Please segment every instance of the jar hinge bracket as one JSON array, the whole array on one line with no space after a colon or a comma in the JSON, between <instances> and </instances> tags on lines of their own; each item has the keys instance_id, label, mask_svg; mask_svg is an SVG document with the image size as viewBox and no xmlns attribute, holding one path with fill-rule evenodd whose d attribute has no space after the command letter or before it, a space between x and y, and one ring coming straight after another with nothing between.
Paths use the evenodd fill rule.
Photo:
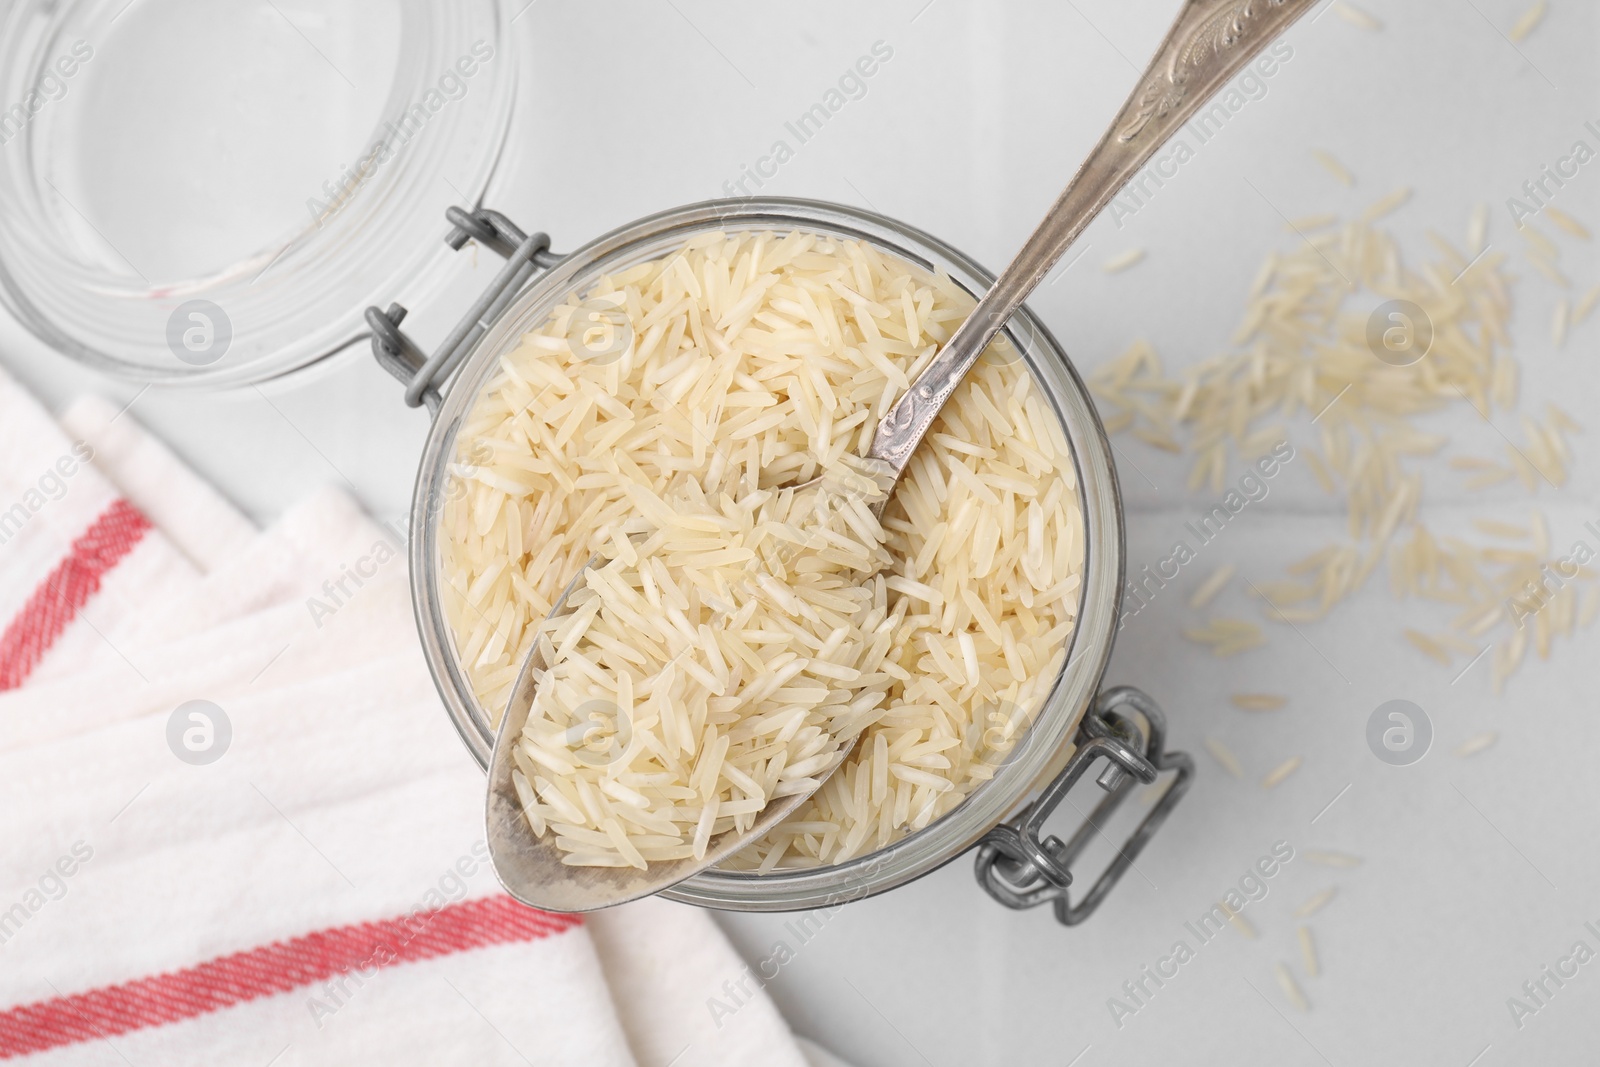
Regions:
<instances>
[{"instance_id":1,"label":"jar hinge bracket","mask_svg":"<svg viewBox=\"0 0 1600 1067\"><path fill-rule=\"evenodd\" d=\"M1123 686L1100 693L1079 727L1077 748L1062 771L1023 813L988 832L979 844L975 871L980 885L999 902L1012 909L1025 909L1050 901L1060 923L1075 926L1091 914L1134 861L1189 787L1195 767L1186 753L1165 751L1166 720L1158 705L1139 689ZM1068 891L1074 877L1069 868L1130 792L1134 780L1149 785L1164 771L1175 771L1177 776L1117 853L1116 857L1077 904L1072 904ZM1067 842L1043 834L1043 824L1089 767L1102 758L1107 761L1096 782L1107 792ZM1117 710L1126 706L1145 720L1146 730L1141 732L1136 721Z\"/></svg>"},{"instance_id":2,"label":"jar hinge bracket","mask_svg":"<svg viewBox=\"0 0 1600 1067\"><path fill-rule=\"evenodd\" d=\"M537 271L556 265L563 257L549 251L550 237L544 233L526 234L500 212L482 208L469 212L452 205L445 214L452 227L445 240L457 252L471 239L505 257L506 263L469 310L431 356L426 354L399 328L408 310L396 302L386 310L370 305L364 316L372 332L372 350L379 364L406 385L405 403L413 407L426 403L430 412L436 414L441 398L440 387Z\"/></svg>"}]
</instances>

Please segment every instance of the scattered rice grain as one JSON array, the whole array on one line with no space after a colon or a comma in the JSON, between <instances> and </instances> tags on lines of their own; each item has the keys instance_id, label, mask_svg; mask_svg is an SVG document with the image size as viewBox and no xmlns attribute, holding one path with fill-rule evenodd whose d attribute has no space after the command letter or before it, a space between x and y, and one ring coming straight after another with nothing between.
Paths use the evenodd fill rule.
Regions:
<instances>
[{"instance_id":1,"label":"scattered rice grain","mask_svg":"<svg viewBox=\"0 0 1600 1067\"><path fill-rule=\"evenodd\" d=\"M1553 206L1546 206L1543 213L1559 228L1571 235L1580 239L1589 240L1592 235L1588 228L1572 215Z\"/></svg>"},{"instance_id":2,"label":"scattered rice grain","mask_svg":"<svg viewBox=\"0 0 1600 1067\"><path fill-rule=\"evenodd\" d=\"M1294 912L1295 918L1306 918L1318 912L1335 898L1337 891L1336 887L1331 887L1312 896Z\"/></svg>"},{"instance_id":3,"label":"scattered rice grain","mask_svg":"<svg viewBox=\"0 0 1600 1067\"><path fill-rule=\"evenodd\" d=\"M1271 771L1265 776L1261 783L1262 788L1271 789L1279 785L1297 770L1303 763L1302 757L1296 755L1286 760Z\"/></svg>"},{"instance_id":4,"label":"scattered rice grain","mask_svg":"<svg viewBox=\"0 0 1600 1067\"><path fill-rule=\"evenodd\" d=\"M1362 217L1363 221L1369 224L1378 220L1389 214L1403 205L1411 198L1412 191L1408 186L1398 189L1376 202L1365 211Z\"/></svg>"},{"instance_id":5,"label":"scattered rice grain","mask_svg":"<svg viewBox=\"0 0 1600 1067\"><path fill-rule=\"evenodd\" d=\"M1312 863L1322 866L1345 869L1357 867L1362 863L1360 858L1350 854L1323 850L1307 850L1304 855Z\"/></svg>"},{"instance_id":6,"label":"scattered rice grain","mask_svg":"<svg viewBox=\"0 0 1600 1067\"><path fill-rule=\"evenodd\" d=\"M1426 655L1445 666L1449 666L1451 659L1448 651L1436 640L1428 635L1417 630L1408 628L1404 631L1404 635L1411 644Z\"/></svg>"},{"instance_id":7,"label":"scattered rice grain","mask_svg":"<svg viewBox=\"0 0 1600 1067\"><path fill-rule=\"evenodd\" d=\"M1203 608L1224 588L1236 571L1235 565L1229 563L1219 567L1201 583L1191 595L1189 603L1192 608Z\"/></svg>"},{"instance_id":8,"label":"scattered rice grain","mask_svg":"<svg viewBox=\"0 0 1600 1067\"><path fill-rule=\"evenodd\" d=\"M1600 284L1590 288L1578 302L1575 307L1571 319L1571 325L1575 327L1582 324L1590 315L1600 300Z\"/></svg>"},{"instance_id":9,"label":"scattered rice grain","mask_svg":"<svg viewBox=\"0 0 1600 1067\"><path fill-rule=\"evenodd\" d=\"M1324 150L1314 150L1312 154L1318 163L1326 170L1342 185L1348 188L1355 186L1355 177L1333 154Z\"/></svg>"},{"instance_id":10,"label":"scattered rice grain","mask_svg":"<svg viewBox=\"0 0 1600 1067\"><path fill-rule=\"evenodd\" d=\"M1203 743L1208 752L1227 773L1236 778L1242 778L1243 774L1242 769L1235 755L1221 742L1212 738L1207 738Z\"/></svg>"},{"instance_id":11,"label":"scattered rice grain","mask_svg":"<svg viewBox=\"0 0 1600 1067\"><path fill-rule=\"evenodd\" d=\"M1287 698L1278 694L1256 693L1240 693L1233 695L1232 700L1235 706L1242 710L1257 712L1267 712L1280 710L1287 705Z\"/></svg>"},{"instance_id":12,"label":"scattered rice grain","mask_svg":"<svg viewBox=\"0 0 1600 1067\"><path fill-rule=\"evenodd\" d=\"M1487 237L1489 217L1488 205L1480 203L1474 207L1469 220L1467 244L1469 253L1476 257L1487 248Z\"/></svg>"},{"instance_id":13,"label":"scattered rice grain","mask_svg":"<svg viewBox=\"0 0 1600 1067\"><path fill-rule=\"evenodd\" d=\"M1320 975L1320 969L1318 956L1311 931L1308 926L1302 925L1298 929L1298 938L1301 949L1304 964L1308 977L1315 978Z\"/></svg>"},{"instance_id":14,"label":"scattered rice grain","mask_svg":"<svg viewBox=\"0 0 1600 1067\"><path fill-rule=\"evenodd\" d=\"M1371 31L1377 31L1383 28L1382 22L1367 12L1343 0L1336 4L1335 10L1346 22L1356 27Z\"/></svg>"},{"instance_id":15,"label":"scattered rice grain","mask_svg":"<svg viewBox=\"0 0 1600 1067\"><path fill-rule=\"evenodd\" d=\"M1512 42L1519 42L1525 39L1542 21L1548 9L1547 0L1538 0L1521 15L1509 31L1508 36Z\"/></svg>"},{"instance_id":16,"label":"scattered rice grain","mask_svg":"<svg viewBox=\"0 0 1600 1067\"><path fill-rule=\"evenodd\" d=\"M1146 256L1143 249L1135 248L1126 251L1103 263L1103 271L1108 274L1115 274L1126 270L1137 264Z\"/></svg>"},{"instance_id":17,"label":"scattered rice grain","mask_svg":"<svg viewBox=\"0 0 1600 1067\"><path fill-rule=\"evenodd\" d=\"M1277 963L1274 968L1280 986L1291 1005L1303 1012L1307 1012L1311 1009L1309 1003L1299 985L1287 967L1281 963Z\"/></svg>"}]
</instances>

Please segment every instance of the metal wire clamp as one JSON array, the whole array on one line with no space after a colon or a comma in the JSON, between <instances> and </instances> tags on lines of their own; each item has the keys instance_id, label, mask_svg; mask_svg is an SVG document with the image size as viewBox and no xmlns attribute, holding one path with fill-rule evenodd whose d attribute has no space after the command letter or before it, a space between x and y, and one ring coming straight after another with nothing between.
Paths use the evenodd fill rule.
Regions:
<instances>
[{"instance_id":1,"label":"metal wire clamp","mask_svg":"<svg viewBox=\"0 0 1600 1067\"><path fill-rule=\"evenodd\" d=\"M408 309L394 302L385 310L369 305L364 316L372 332L372 351L379 364L406 385L405 404L415 407L425 403L432 414L438 412L441 386L497 318L539 270L551 268L564 257L549 251L550 239L547 233L526 234L500 212L484 208L469 212L452 205L445 214L452 227L445 240L457 252L470 240L475 240L507 260L503 267L453 330L430 356L425 354L400 328Z\"/></svg>"},{"instance_id":2,"label":"metal wire clamp","mask_svg":"<svg viewBox=\"0 0 1600 1067\"><path fill-rule=\"evenodd\" d=\"M981 886L1002 905L1022 910L1052 901L1057 921L1072 927L1088 918L1141 852L1189 787L1195 767L1186 753L1165 751L1166 720L1158 705L1142 691L1125 685L1101 693L1079 727L1078 746L1066 765L1035 802L1015 818L990 830L981 840L976 859L976 876ZM1164 771L1176 771L1175 780L1119 850L1117 856L1077 904L1072 903L1068 892L1074 878L1069 868L1130 792L1133 780L1149 785ZM1081 777L1101 758L1107 761L1096 781L1107 793L1067 841L1042 834L1045 822ZM1126 707L1138 713L1145 721L1145 730L1117 709Z\"/></svg>"}]
</instances>

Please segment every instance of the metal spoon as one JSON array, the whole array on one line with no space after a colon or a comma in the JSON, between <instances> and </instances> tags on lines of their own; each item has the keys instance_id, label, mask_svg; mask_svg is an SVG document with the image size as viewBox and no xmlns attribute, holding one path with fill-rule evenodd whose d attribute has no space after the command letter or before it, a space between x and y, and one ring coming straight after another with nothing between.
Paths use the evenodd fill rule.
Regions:
<instances>
[{"instance_id":1,"label":"metal spoon","mask_svg":"<svg viewBox=\"0 0 1600 1067\"><path fill-rule=\"evenodd\" d=\"M886 477L890 492L933 422L990 341L1085 228L1158 149L1256 55L1320 0L1188 0L1120 114L1014 259L908 390L881 419L866 460ZM489 769L488 842L496 872L508 892L525 903L554 911L587 911L650 895L683 880L757 840L810 795L787 796L768 805L747 832L728 831L714 839L704 859L651 863L647 869L564 866L553 842L533 837L511 780L512 750L526 720L545 662L538 640L525 661L497 734ZM580 580L575 578L552 611L552 617L568 612L567 599ZM841 764L854 738L841 743L833 768ZM880 514L888 499L887 493L875 505Z\"/></svg>"},{"instance_id":2,"label":"metal spoon","mask_svg":"<svg viewBox=\"0 0 1600 1067\"><path fill-rule=\"evenodd\" d=\"M1137 172L1224 84L1318 0L1188 0L1120 114L1011 262L907 392L889 410L879 424L868 457L886 462L897 479L941 410L991 340L1087 226Z\"/></svg>"}]
</instances>

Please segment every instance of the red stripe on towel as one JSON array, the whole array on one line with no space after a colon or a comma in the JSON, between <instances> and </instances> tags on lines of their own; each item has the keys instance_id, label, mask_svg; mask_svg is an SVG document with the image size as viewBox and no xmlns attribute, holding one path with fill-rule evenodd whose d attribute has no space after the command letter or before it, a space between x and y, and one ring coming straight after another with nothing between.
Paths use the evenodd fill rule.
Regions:
<instances>
[{"instance_id":1,"label":"red stripe on towel","mask_svg":"<svg viewBox=\"0 0 1600 1067\"><path fill-rule=\"evenodd\" d=\"M179 1021L270 995L283 993L353 971L365 978L378 969L491 945L535 941L580 925L581 916L552 914L527 907L502 894L399 918L338 927L218 958L191 968L0 1011L0 1060Z\"/></svg>"},{"instance_id":2,"label":"red stripe on towel","mask_svg":"<svg viewBox=\"0 0 1600 1067\"><path fill-rule=\"evenodd\" d=\"M127 500L116 499L73 544L68 554L34 591L0 637L0 692L19 687L85 604L99 590L102 580L139 542L151 527L149 520Z\"/></svg>"}]
</instances>

